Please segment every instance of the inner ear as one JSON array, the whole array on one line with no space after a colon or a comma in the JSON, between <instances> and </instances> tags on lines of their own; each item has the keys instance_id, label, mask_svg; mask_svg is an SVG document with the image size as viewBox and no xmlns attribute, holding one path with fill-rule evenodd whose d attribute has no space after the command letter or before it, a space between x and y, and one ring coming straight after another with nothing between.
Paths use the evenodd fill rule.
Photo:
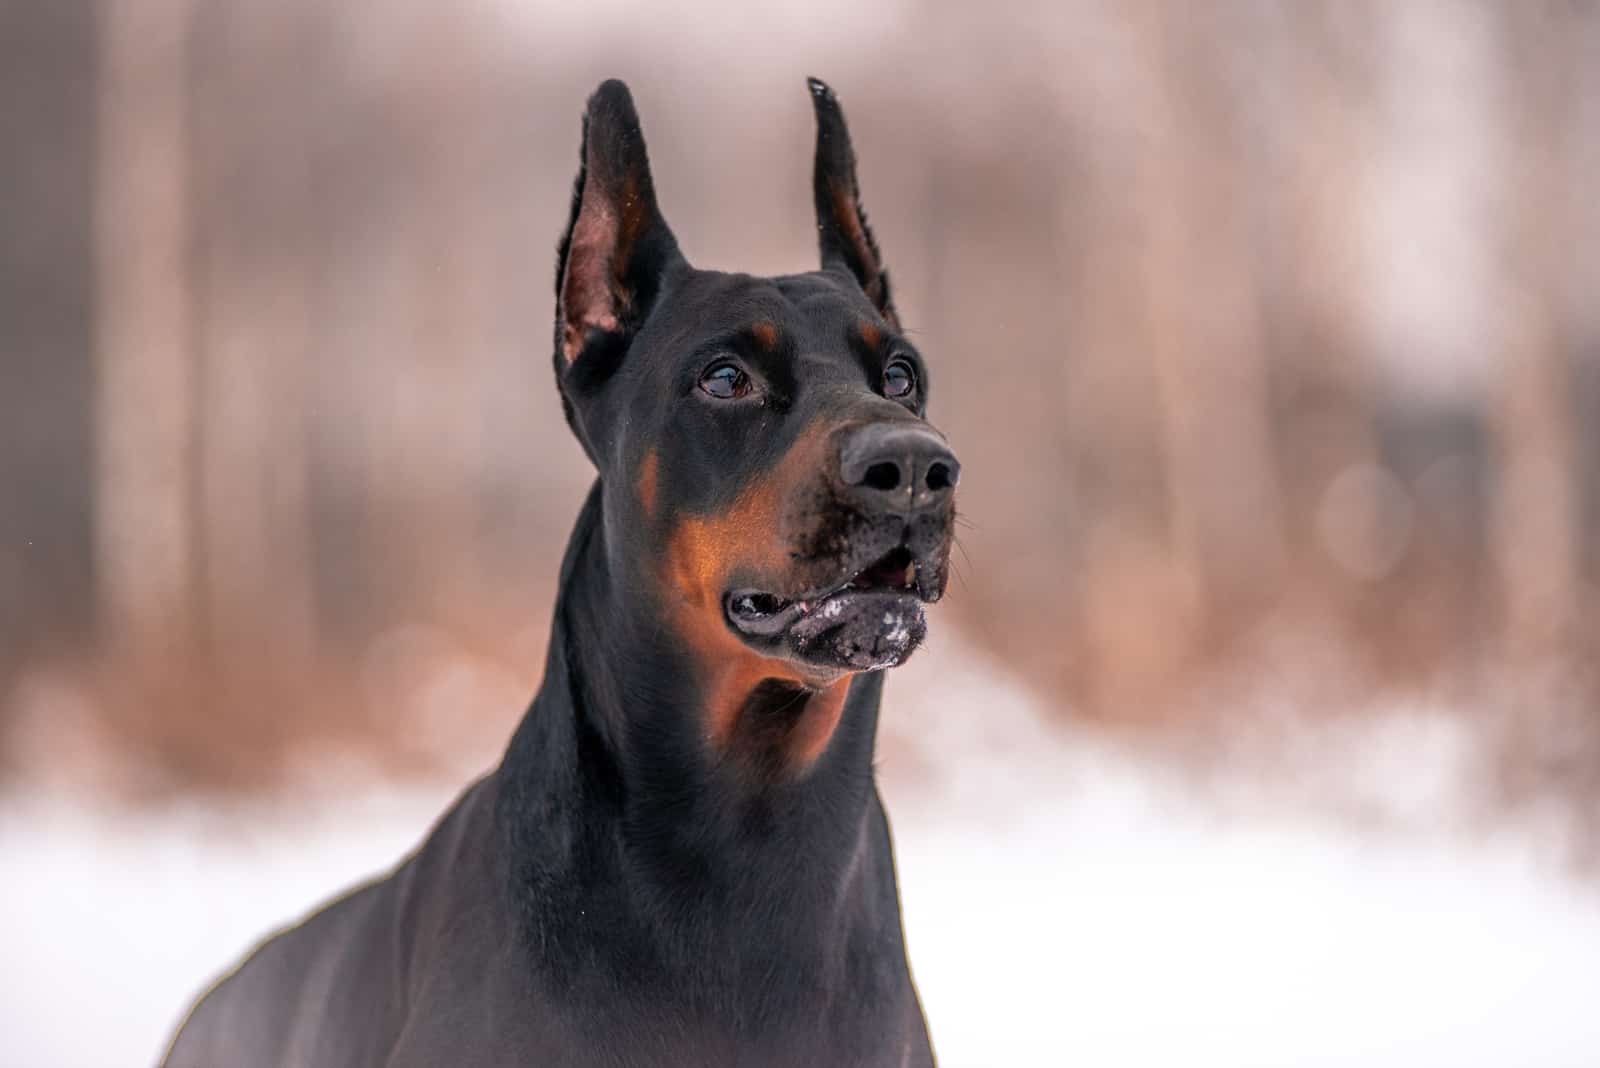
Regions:
<instances>
[{"instance_id":1,"label":"inner ear","mask_svg":"<svg viewBox=\"0 0 1600 1068\"><path fill-rule=\"evenodd\" d=\"M614 349L617 338L636 330L650 310L667 271L681 259L675 239L657 206L645 143L630 92L622 82L613 80L603 83L590 98L585 112L579 171L574 190L571 216L558 253L556 346L558 374L577 361L586 348L602 343Z\"/></svg>"},{"instance_id":2,"label":"inner ear","mask_svg":"<svg viewBox=\"0 0 1600 1068\"><path fill-rule=\"evenodd\" d=\"M888 273L860 200L855 157L842 110L832 90L817 78L809 78L807 83L813 99L817 128L814 173L814 194L822 267L847 269L879 312L897 330L901 327L892 303Z\"/></svg>"}]
</instances>

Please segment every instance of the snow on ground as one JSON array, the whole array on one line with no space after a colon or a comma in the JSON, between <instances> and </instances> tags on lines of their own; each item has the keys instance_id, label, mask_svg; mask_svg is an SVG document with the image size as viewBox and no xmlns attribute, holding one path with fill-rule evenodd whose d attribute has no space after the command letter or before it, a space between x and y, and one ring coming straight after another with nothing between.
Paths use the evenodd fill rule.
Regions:
<instances>
[{"instance_id":1,"label":"snow on ground","mask_svg":"<svg viewBox=\"0 0 1600 1068\"><path fill-rule=\"evenodd\" d=\"M1600 1058L1600 888L1567 880L1549 856L1547 827L1506 823L1491 833L1468 833L1452 811L1461 802L1442 779L1461 762L1462 741L1440 719L1411 711L1328 748L1339 774L1367 795L1392 794L1405 819L1361 830L1252 793L1252 804L1217 807L1165 771L1094 738L1044 729L1025 693L961 650L935 646L890 684L881 777L894 825L913 966L944 1068L1013 1065L1161 1066L1594 1067ZM267 932L353 880L388 866L415 842L456 786L359 788L340 800L303 798L268 809L182 810L123 816L77 800L31 796L0 802L0 1024L7 1065L101 1068L152 1064L187 1000L221 967Z\"/></svg>"},{"instance_id":2,"label":"snow on ground","mask_svg":"<svg viewBox=\"0 0 1600 1068\"><path fill-rule=\"evenodd\" d=\"M1063 736L1040 725L1025 695L986 672L970 674L929 708L946 781L936 795L898 782L893 766L880 769L896 835L908 945L941 1062L947 1068L1008 1065L1427 1068L1593 1068L1600 1063L1600 885L1570 882L1560 873L1560 827L1527 821L1486 830L1469 816L1469 742L1456 720L1409 708L1361 728L1341 724L1307 737L1286 775L1298 781L1297 800L1276 805L1270 784L1235 789L1224 806L1093 738ZM1310 794L1368 814L1381 808L1392 820L1366 829L1318 816L1302 804L1306 779L1343 779L1342 795L1318 781ZM891 716L885 732L898 739L919 725Z\"/></svg>"}]
</instances>

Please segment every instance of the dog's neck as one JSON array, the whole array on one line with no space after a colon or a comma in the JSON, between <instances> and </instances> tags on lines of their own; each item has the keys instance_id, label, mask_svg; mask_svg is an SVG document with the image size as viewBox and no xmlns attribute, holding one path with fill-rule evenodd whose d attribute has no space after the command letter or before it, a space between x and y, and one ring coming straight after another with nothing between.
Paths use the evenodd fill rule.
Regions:
<instances>
[{"instance_id":1,"label":"dog's neck","mask_svg":"<svg viewBox=\"0 0 1600 1068\"><path fill-rule=\"evenodd\" d=\"M829 970L843 968L844 944L865 925L876 932L893 917L872 915L868 882L892 877L871 772L882 676L855 678L836 733L813 768L797 782L763 783L746 768L708 751L694 667L652 605L649 611L626 582L619 582L608 552L598 485L581 513L563 564L544 680L502 763L498 817L514 900L539 962L573 987L586 981L661 983L689 997L772 996L762 985L781 964L787 979L834 987Z\"/></svg>"}]
</instances>

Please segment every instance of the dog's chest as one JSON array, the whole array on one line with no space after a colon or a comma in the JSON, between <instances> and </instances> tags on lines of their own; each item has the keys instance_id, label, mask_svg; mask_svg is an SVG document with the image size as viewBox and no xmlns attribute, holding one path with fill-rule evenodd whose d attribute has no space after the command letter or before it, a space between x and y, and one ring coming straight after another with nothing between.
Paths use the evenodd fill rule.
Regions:
<instances>
[{"instance_id":1,"label":"dog's chest","mask_svg":"<svg viewBox=\"0 0 1600 1068\"><path fill-rule=\"evenodd\" d=\"M387 1068L429 1068L446 1063L467 1068L505 1068L519 1064L537 1068L672 1068L811 1068L818 1065L850 1065L865 1068L931 1068L933 1063L919 1013L897 1010L889 1017L849 1013L809 1028L775 1022L764 1035L737 1034L752 1029L729 1020L689 1019L657 1007L618 1004L610 1012L592 1004L578 1014L589 1018L576 1020L540 1001L489 988L455 991L456 995L435 1005L417 1005L418 1026L408 1027L387 1062Z\"/></svg>"},{"instance_id":2,"label":"dog's chest","mask_svg":"<svg viewBox=\"0 0 1600 1068\"><path fill-rule=\"evenodd\" d=\"M521 964L522 948L503 944L469 953L458 943L416 992L406 1023L387 1063L388 1068L427 1068L446 1063L467 1068L503 1068L515 1065L582 1068L688 1066L699 1068L809 1068L819 1065L850 1065L865 1068L930 1068L933 1063L921 1013L909 984L812 996L779 985L769 997L751 998L724 989L709 1005L704 997L657 990L619 990L607 983L581 982L566 990L550 990Z\"/></svg>"}]
</instances>

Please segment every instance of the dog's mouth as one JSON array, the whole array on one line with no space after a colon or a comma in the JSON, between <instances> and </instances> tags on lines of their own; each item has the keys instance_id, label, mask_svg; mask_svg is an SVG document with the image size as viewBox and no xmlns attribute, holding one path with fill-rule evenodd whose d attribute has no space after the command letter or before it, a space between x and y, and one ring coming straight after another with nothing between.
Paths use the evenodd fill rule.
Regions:
<instances>
[{"instance_id":1,"label":"dog's mouth","mask_svg":"<svg viewBox=\"0 0 1600 1068\"><path fill-rule=\"evenodd\" d=\"M835 585L788 598L766 591L750 589L734 590L725 597L726 616L733 629L748 640L763 644L786 642L792 653L807 661L822 661L857 670L874 670L899 664L927 633L923 605L937 599L939 592L926 564L900 545Z\"/></svg>"}]
</instances>

